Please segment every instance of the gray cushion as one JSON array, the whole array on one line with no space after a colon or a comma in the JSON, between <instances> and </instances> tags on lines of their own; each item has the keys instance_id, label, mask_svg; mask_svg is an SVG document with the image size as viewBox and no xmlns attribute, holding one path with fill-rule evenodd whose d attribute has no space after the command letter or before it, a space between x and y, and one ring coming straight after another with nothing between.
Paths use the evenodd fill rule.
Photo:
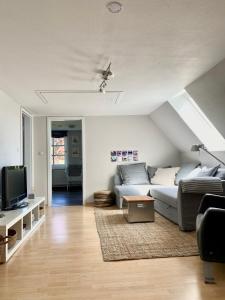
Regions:
<instances>
[{"instance_id":1,"label":"gray cushion","mask_svg":"<svg viewBox=\"0 0 225 300\"><path fill-rule=\"evenodd\" d=\"M122 183L121 176L119 174L115 174L114 177L114 185L121 185Z\"/></svg>"},{"instance_id":2,"label":"gray cushion","mask_svg":"<svg viewBox=\"0 0 225 300\"><path fill-rule=\"evenodd\" d=\"M118 169L121 175L122 181L123 179L123 184L128 185L142 185L149 184L149 181L146 169L146 164L144 163L138 163L136 164L130 164L118 165Z\"/></svg>"},{"instance_id":3,"label":"gray cushion","mask_svg":"<svg viewBox=\"0 0 225 300\"><path fill-rule=\"evenodd\" d=\"M178 187L176 186L151 186L150 191L150 193L152 197L160 200L176 208L177 206L177 199Z\"/></svg>"},{"instance_id":4,"label":"gray cushion","mask_svg":"<svg viewBox=\"0 0 225 300\"><path fill-rule=\"evenodd\" d=\"M219 168L221 166L219 165L211 168L203 167L199 173L198 173L197 177L201 177L214 176Z\"/></svg>"},{"instance_id":5,"label":"gray cushion","mask_svg":"<svg viewBox=\"0 0 225 300\"><path fill-rule=\"evenodd\" d=\"M157 170L157 167L153 167L149 166L147 167L147 171L150 183L151 183L151 178L154 177L155 174Z\"/></svg>"},{"instance_id":6,"label":"gray cushion","mask_svg":"<svg viewBox=\"0 0 225 300\"><path fill-rule=\"evenodd\" d=\"M175 185L178 185L180 180L185 178L188 174L198 166L201 164L198 162L194 162L192 163L186 163L182 165L175 178Z\"/></svg>"},{"instance_id":7,"label":"gray cushion","mask_svg":"<svg viewBox=\"0 0 225 300\"><path fill-rule=\"evenodd\" d=\"M219 168L214 176L220 178L221 180L225 180L225 168Z\"/></svg>"}]
</instances>

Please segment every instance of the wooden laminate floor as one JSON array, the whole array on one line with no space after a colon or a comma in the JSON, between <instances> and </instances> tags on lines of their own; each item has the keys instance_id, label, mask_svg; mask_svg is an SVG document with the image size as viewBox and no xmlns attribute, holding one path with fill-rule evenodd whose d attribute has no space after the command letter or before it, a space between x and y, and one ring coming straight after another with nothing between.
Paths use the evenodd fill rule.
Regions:
<instances>
[{"instance_id":1,"label":"wooden laminate floor","mask_svg":"<svg viewBox=\"0 0 225 300\"><path fill-rule=\"evenodd\" d=\"M204 285L202 278L202 263L198 257L152 259L116 262L103 262L92 207L71 206L49 208L46 221L20 249L8 263L0 266L0 300L27 300L46 299L65 300L69 299L90 300L95 299L140 300L170 300L225 299L225 265L217 265L215 270L217 285Z\"/></svg>"}]
</instances>

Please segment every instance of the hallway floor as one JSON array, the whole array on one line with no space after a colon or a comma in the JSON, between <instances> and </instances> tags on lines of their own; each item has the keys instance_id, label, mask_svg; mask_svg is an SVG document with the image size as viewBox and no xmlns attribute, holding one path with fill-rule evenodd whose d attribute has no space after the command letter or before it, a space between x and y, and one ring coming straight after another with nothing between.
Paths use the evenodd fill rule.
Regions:
<instances>
[{"instance_id":1,"label":"hallway floor","mask_svg":"<svg viewBox=\"0 0 225 300\"><path fill-rule=\"evenodd\" d=\"M80 189L71 188L68 192L66 189L56 189L52 191L52 206L56 207L63 206L69 206L78 205L82 205L82 190Z\"/></svg>"}]
</instances>

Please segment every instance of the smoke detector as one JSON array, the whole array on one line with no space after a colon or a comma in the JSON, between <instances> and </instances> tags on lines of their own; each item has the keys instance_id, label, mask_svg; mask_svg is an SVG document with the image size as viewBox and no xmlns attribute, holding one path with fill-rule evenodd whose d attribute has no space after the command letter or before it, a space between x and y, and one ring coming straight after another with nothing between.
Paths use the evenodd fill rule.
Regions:
<instances>
[{"instance_id":1,"label":"smoke detector","mask_svg":"<svg viewBox=\"0 0 225 300\"><path fill-rule=\"evenodd\" d=\"M119 13L122 9L122 4L120 2L114 1L109 2L106 6L108 8L109 12L114 13Z\"/></svg>"}]
</instances>

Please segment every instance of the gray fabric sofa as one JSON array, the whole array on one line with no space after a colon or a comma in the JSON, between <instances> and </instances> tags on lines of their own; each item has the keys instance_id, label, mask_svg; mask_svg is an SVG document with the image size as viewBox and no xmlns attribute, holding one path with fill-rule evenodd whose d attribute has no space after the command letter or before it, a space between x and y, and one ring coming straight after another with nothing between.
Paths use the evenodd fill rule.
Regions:
<instances>
[{"instance_id":1,"label":"gray fabric sofa","mask_svg":"<svg viewBox=\"0 0 225 300\"><path fill-rule=\"evenodd\" d=\"M116 203L119 208L122 208L122 197L126 195L148 195L152 196L155 200L155 210L170 220L179 225L180 230L188 231L191 230L195 230L197 213L200 202L204 194L210 192L210 188L212 188L212 192L220 195L225 195L225 180L216 180L217 184L221 184L221 190L216 193L213 189L215 184L210 177L199 178L193 188L193 179L184 179L179 181L178 185L170 186L154 185L150 184L138 185L133 184L131 185L123 185L122 182L121 176L117 174L114 178L114 191L116 195ZM190 192L186 189L184 193L183 184L190 182L192 183Z\"/></svg>"}]
</instances>

